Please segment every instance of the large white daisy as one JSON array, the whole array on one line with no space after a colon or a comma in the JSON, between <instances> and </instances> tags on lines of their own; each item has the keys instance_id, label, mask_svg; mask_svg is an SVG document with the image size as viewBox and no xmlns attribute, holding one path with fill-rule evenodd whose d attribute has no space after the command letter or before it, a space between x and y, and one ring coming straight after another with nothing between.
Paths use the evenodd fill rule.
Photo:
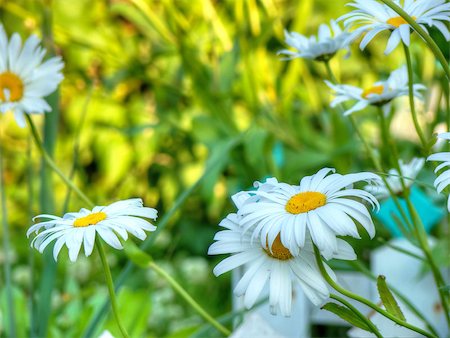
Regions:
<instances>
[{"instance_id":1,"label":"large white daisy","mask_svg":"<svg viewBox=\"0 0 450 338\"><path fill-rule=\"evenodd\" d=\"M346 116L356 111L362 110L370 105L380 107L382 108L385 114L389 113L391 106L391 102L396 98L409 95L408 82L408 76L406 66L402 66L392 72L387 80L383 81L379 81L369 88L365 89L350 85L334 84L328 81L325 81L328 86L335 92L335 97L331 104L332 108L344 102L352 100L357 102L350 108L344 112ZM422 100L423 98L420 91L427 88L421 84L413 84L413 95Z\"/></svg>"},{"instance_id":2,"label":"large white daisy","mask_svg":"<svg viewBox=\"0 0 450 338\"><path fill-rule=\"evenodd\" d=\"M239 216L235 214L230 214L219 224L227 230L219 231L215 236L216 242L211 245L208 252L209 255L228 254L233 254L221 262L215 267L213 272L217 276L241 266L246 266L246 271L236 286L234 292L236 296L244 296L244 303L247 308L251 308L257 299L267 282L269 282L269 299L270 309L273 314L277 314L278 308L283 316L289 316L291 312L292 296L292 283L299 283L308 298L317 306L329 297L329 289L319 270L314 255L312 243L308 235L303 247L295 256L281 243L279 233L269 247L267 239L263 245L258 241L253 241L250 233L244 232L244 228L239 225ZM357 257L352 247L343 240L338 239L336 253L333 258L348 260L353 260ZM334 272L325 264L328 273L335 279Z\"/></svg>"},{"instance_id":3,"label":"large white daisy","mask_svg":"<svg viewBox=\"0 0 450 338\"><path fill-rule=\"evenodd\" d=\"M356 37L357 36L343 29L333 20L331 20L330 25L321 24L319 28L318 35L307 37L298 33L285 31L285 40L288 45L297 51L293 51L286 49L279 51L278 54L283 54L287 56L286 59L292 59L297 57L319 61L327 61L330 59L341 49L349 51L349 44L353 41L352 36Z\"/></svg>"},{"instance_id":4,"label":"large white daisy","mask_svg":"<svg viewBox=\"0 0 450 338\"><path fill-rule=\"evenodd\" d=\"M392 52L402 40L405 45L409 46L410 42L410 36L412 27L397 13L388 6L377 1L373 0L356 0L348 5L357 9L340 17L338 21L344 20L344 26L347 28L357 26L359 32L367 32L360 44L360 48L364 49L371 40L379 33L386 30L392 31L386 47L385 54ZM450 21L450 3L445 0L405 0L402 5L399 0L393 0L398 5L407 13L427 32L427 26L431 27L434 26L443 34L447 41L450 40L450 32L446 26L446 22Z\"/></svg>"},{"instance_id":5,"label":"large white daisy","mask_svg":"<svg viewBox=\"0 0 450 338\"><path fill-rule=\"evenodd\" d=\"M19 126L24 127L26 123L24 118L24 114L40 114L51 111L51 108L45 100L44 97L55 91L58 85L62 81L63 77L60 71L63 69L63 63L60 57L54 57L42 62L47 50L39 46L40 40L34 35L30 36L25 42L23 46L19 35L15 32L9 41L2 25L0 25L0 111L3 113L10 111L14 112L15 118Z\"/></svg>"},{"instance_id":6,"label":"large white daisy","mask_svg":"<svg viewBox=\"0 0 450 338\"><path fill-rule=\"evenodd\" d=\"M413 184L415 179L423 167L425 162L424 158L414 158L408 163L404 163L403 160L399 160L399 164L405 187L408 188ZM396 194L403 192L403 187L401 181L400 175L397 169L390 169L388 173L390 175L386 178L387 184L391 187L392 191ZM383 181L380 185L368 185L364 187L365 190L371 193L380 199L389 197L390 193Z\"/></svg>"},{"instance_id":7,"label":"large white daisy","mask_svg":"<svg viewBox=\"0 0 450 338\"><path fill-rule=\"evenodd\" d=\"M56 241L53 251L54 259L57 260L57 257L64 244L68 247L70 261L76 260L82 244L84 244L84 250L86 257L92 253L95 242L96 233L109 245L116 249L123 249L117 235L121 236L126 241L129 233L142 240L146 239L146 233L143 231L153 231L157 228L149 222L139 217L142 217L156 220L158 211L152 208L144 207L141 198L118 201L107 206L96 206L91 211L83 208L78 212L74 212L66 213L62 218L52 215L44 214L36 216L33 220L38 219L47 219L47 220L31 226L27 233L28 238L34 231L37 235L30 244L42 253L51 242Z\"/></svg>"},{"instance_id":8,"label":"large white daisy","mask_svg":"<svg viewBox=\"0 0 450 338\"><path fill-rule=\"evenodd\" d=\"M333 168L323 168L313 175L304 177L298 186L279 182L274 178L269 179L264 183L255 182L256 191L237 193L249 196L238 208L238 215L242 216L240 223L243 227L245 232L252 231L252 238L260 236L260 243L264 246L267 240L270 247L280 233L281 242L295 257L305 245L308 232L326 260L330 258L338 251L338 244L337 235L348 235L356 238L360 238L354 219L366 229L371 238L375 233L374 225L366 206L357 199L369 202L373 208L379 208L378 202L374 196L366 191L351 187L357 181L379 181L380 179L377 175L367 172L343 175L337 174Z\"/></svg>"},{"instance_id":9,"label":"large white daisy","mask_svg":"<svg viewBox=\"0 0 450 338\"><path fill-rule=\"evenodd\" d=\"M450 152L440 152L430 155L427 159L427 161L438 161L443 162L436 167L435 172L436 173L442 169L450 166ZM438 193L441 193L443 189L445 189L450 183L450 169L447 169L438 176L434 182L436 188ZM443 139L450 140L450 132L445 132L447 133L442 133L437 136ZM449 195L447 206L450 213L450 196Z\"/></svg>"}]
</instances>

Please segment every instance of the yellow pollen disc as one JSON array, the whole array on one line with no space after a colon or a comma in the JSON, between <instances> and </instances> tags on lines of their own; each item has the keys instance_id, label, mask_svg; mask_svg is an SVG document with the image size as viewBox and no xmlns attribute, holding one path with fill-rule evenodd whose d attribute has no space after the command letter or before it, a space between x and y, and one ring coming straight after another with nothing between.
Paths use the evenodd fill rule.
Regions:
<instances>
[{"instance_id":1,"label":"yellow pollen disc","mask_svg":"<svg viewBox=\"0 0 450 338\"><path fill-rule=\"evenodd\" d=\"M319 192L302 192L291 197L287 203L285 207L286 211L292 214L298 214L307 212L315 209L322 206L326 204L326 195Z\"/></svg>"},{"instance_id":2,"label":"yellow pollen disc","mask_svg":"<svg viewBox=\"0 0 450 338\"><path fill-rule=\"evenodd\" d=\"M362 93L362 97L366 98L371 94L378 94L378 95L382 94L384 89L383 85L376 85L378 86L373 86L363 91L365 92Z\"/></svg>"},{"instance_id":3,"label":"yellow pollen disc","mask_svg":"<svg viewBox=\"0 0 450 338\"><path fill-rule=\"evenodd\" d=\"M0 74L0 98L3 102L7 100L4 93L5 90L9 90L10 94L9 95L9 101L13 102L20 100L23 96L23 92L24 86L22 81L16 74L9 72L5 72Z\"/></svg>"},{"instance_id":4,"label":"yellow pollen disc","mask_svg":"<svg viewBox=\"0 0 450 338\"><path fill-rule=\"evenodd\" d=\"M103 212L96 212L98 213L94 213L87 215L87 216L76 219L73 224L74 227L84 227L92 225L94 225L107 218L107 215Z\"/></svg>"},{"instance_id":5,"label":"yellow pollen disc","mask_svg":"<svg viewBox=\"0 0 450 338\"><path fill-rule=\"evenodd\" d=\"M281 260L288 260L292 258L294 258L293 257L289 250L281 244L280 234L278 234L274 241L272 245L271 250L269 250L268 240L266 238L266 248L264 249L267 254L268 255L273 258Z\"/></svg>"},{"instance_id":6,"label":"yellow pollen disc","mask_svg":"<svg viewBox=\"0 0 450 338\"><path fill-rule=\"evenodd\" d=\"M399 26L404 24L408 24L408 23L403 17L399 16L395 17L394 17L387 20L386 23L398 28ZM414 16L411 17L415 20L416 20L416 17Z\"/></svg>"}]
</instances>

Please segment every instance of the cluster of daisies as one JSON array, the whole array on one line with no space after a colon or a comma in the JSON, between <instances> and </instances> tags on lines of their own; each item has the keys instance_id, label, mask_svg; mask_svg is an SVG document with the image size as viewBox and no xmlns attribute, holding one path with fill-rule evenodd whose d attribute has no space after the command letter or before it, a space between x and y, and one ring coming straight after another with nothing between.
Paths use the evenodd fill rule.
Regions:
<instances>
[{"instance_id":1,"label":"cluster of daisies","mask_svg":"<svg viewBox=\"0 0 450 338\"><path fill-rule=\"evenodd\" d=\"M371 238L375 235L375 228L366 204L378 209L378 203L375 197L365 190L353 188L353 184L360 181L375 183L381 180L377 175L367 172L343 175L330 168L323 168L313 175L304 177L298 185L290 185L269 177L264 183L255 182L255 190L239 192L232 197L238 212L229 215L219 224L226 229L217 233L214 242L209 249L209 255L232 253L232 255L224 260L215 267L214 272L216 276L241 266L246 266L246 271L234 290L235 295L244 297L244 305L251 308L268 280L269 282L269 300L271 312L275 314L279 310L282 315L289 316L291 312L292 294L293 283L298 283L308 298L317 306L329 297L329 289L318 268L313 249L315 245L325 260L334 259L353 260L357 258L352 247L345 241L336 236L347 236L361 238L355 220L364 228ZM325 266L331 276L335 278L330 268Z\"/></svg>"},{"instance_id":2,"label":"cluster of daisies","mask_svg":"<svg viewBox=\"0 0 450 338\"><path fill-rule=\"evenodd\" d=\"M360 45L362 51L378 34L384 31L391 32L385 54L391 53L401 42L406 46L410 46L410 37L413 27L389 7L374 0L357 0L347 5L356 9L351 12L337 19L337 22L343 21L344 25L343 30L333 19L330 24L331 28L324 24L320 25L318 35L307 37L295 32L285 32L286 43L296 51L286 49L279 52L289 59L298 57L318 61L327 62L340 50L349 51L350 44L363 35ZM354 105L345 111L344 116L363 109L370 105L382 108L386 115L391 111L391 102L396 98L408 95L408 76L406 67L403 66L392 72L387 80L377 82L368 88L360 88L355 86L343 84L336 84L326 81L327 85L333 90L336 96L331 105L332 107L347 101L355 101ZM450 33L446 25L450 20L450 4L444 0L405 0L403 4L398 0L394 2L401 7L416 23L426 31L428 27L434 27L443 34L446 40L450 41ZM420 91L426 89L422 84L413 84L413 95L422 100Z\"/></svg>"}]
</instances>

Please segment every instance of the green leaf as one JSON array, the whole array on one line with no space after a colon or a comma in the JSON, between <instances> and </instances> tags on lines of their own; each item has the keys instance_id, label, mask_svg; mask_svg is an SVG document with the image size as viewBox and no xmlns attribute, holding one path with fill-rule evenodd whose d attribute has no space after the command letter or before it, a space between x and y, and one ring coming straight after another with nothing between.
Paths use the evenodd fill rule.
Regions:
<instances>
[{"instance_id":1,"label":"green leaf","mask_svg":"<svg viewBox=\"0 0 450 338\"><path fill-rule=\"evenodd\" d=\"M124 251L128 258L134 263L140 267L145 268L147 268L149 263L152 261L152 258L146 253L139 248L133 241L130 240L123 243L124 249Z\"/></svg>"},{"instance_id":2,"label":"green leaf","mask_svg":"<svg viewBox=\"0 0 450 338\"><path fill-rule=\"evenodd\" d=\"M406 319L403 314L399 306L391 292L388 287L386 283L385 276L381 275L379 275L377 279L377 286L379 294L383 304L388 312L395 316L396 317L404 321L406 321Z\"/></svg>"},{"instance_id":3,"label":"green leaf","mask_svg":"<svg viewBox=\"0 0 450 338\"><path fill-rule=\"evenodd\" d=\"M352 311L345 307L337 304L335 303L331 303L331 302L326 304L321 308L323 309L331 312L335 314L345 321L356 327L360 328L367 331L372 332L372 330L368 327L366 323L354 314Z\"/></svg>"}]
</instances>

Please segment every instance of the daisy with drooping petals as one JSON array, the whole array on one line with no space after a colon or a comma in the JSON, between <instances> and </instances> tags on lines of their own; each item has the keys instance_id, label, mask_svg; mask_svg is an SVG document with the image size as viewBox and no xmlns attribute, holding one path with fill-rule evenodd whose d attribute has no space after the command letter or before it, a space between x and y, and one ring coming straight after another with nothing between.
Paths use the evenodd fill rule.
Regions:
<instances>
[{"instance_id":1,"label":"daisy with drooping petals","mask_svg":"<svg viewBox=\"0 0 450 338\"><path fill-rule=\"evenodd\" d=\"M325 24L320 25L317 37L315 36L306 37L298 33L285 31L285 42L291 47L296 49L298 51L293 51L286 49L282 50L277 54L283 54L287 56L286 59L292 59L297 57L319 61L328 61L341 49L349 50L349 45L352 41L353 34L341 29L341 27L332 19L329 26Z\"/></svg>"},{"instance_id":2,"label":"daisy with drooping petals","mask_svg":"<svg viewBox=\"0 0 450 338\"><path fill-rule=\"evenodd\" d=\"M408 96L409 92L408 87L408 76L406 66L404 66L393 71L387 80L377 82L369 88L365 89L349 85L335 84L328 81L325 81L328 86L335 92L335 98L331 103L331 107L334 107L346 101L353 100L357 101L355 105L343 113L346 116L356 111L360 111L370 105L374 106L381 107L385 115L389 114L391 107L391 102L396 98L404 96ZM421 84L413 84L413 95L422 100L423 98L419 91L427 88Z\"/></svg>"},{"instance_id":3,"label":"daisy with drooping petals","mask_svg":"<svg viewBox=\"0 0 450 338\"><path fill-rule=\"evenodd\" d=\"M361 199L370 203L373 208L379 208L378 202L373 195L364 190L351 188L353 184L359 181L366 181L371 182L381 180L377 175L367 172L343 175L337 174L333 168L323 168L313 175L304 177L298 186L279 182L274 178L269 179L264 183L254 182L258 190L238 193L250 196L238 208L238 215L242 216L240 223L245 232L252 231L252 238L260 236L261 245L266 245L266 240L271 247L279 233L281 242L295 257L299 253L305 244L308 233L325 258L330 259L338 250L337 235L348 235L356 238L360 238L354 219L366 229L371 238L376 232L370 215L365 205L354 198Z\"/></svg>"},{"instance_id":4,"label":"daisy with drooping petals","mask_svg":"<svg viewBox=\"0 0 450 338\"><path fill-rule=\"evenodd\" d=\"M63 77L60 71L64 67L60 57L54 57L42 62L46 53L45 49L39 46L40 41L36 36L32 35L27 39L22 47L21 38L17 33L13 34L9 41L2 25L0 25L0 111L3 113L10 111L14 112L15 118L19 126L24 127L25 123L24 114L40 114L51 111L51 108L43 98L55 91L58 85L62 81Z\"/></svg>"},{"instance_id":5,"label":"daisy with drooping petals","mask_svg":"<svg viewBox=\"0 0 450 338\"><path fill-rule=\"evenodd\" d=\"M430 155L427 159L427 161L438 161L443 162L436 167L435 172L436 173L442 169L450 166L450 152L440 152ZM445 189L450 183L450 169L447 169L438 176L434 182L436 188L438 193L441 193L443 189ZM447 133L442 133L437 136L443 139L450 140L450 132L445 132ZM450 212L450 196L449 196L447 204L448 211Z\"/></svg>"},{"instance_id":6,"label":"daisy with drooping petals","mask_svg":"<svg viewBox=\"0 0 450 338\"><path fill-rule=\"evenodd\" d=\"M415 179L423 167L425 162L424 158L414 158L408 163L404 163L403 160L399 160L399 164L401 172L401 174L404 178L404 183L406 188L408 188L413 184ZM388 173L390 175L386 178L387 184L391 187L392 191L396 194L403 192L403 187L401 181L400 175L397 169L390 169ZM390 193L383 181L380 185L368 185L364 187L365 190L371 193L380 199L389 197Z\"/></svg>"},{"instance_id":7,"label":"daisy with drooping petals","mask_svg":"<svg viewBox=\"0 0 450 338\"><path fill-rule=\"evenodd\" d=\"M348 5L357 9L340 17L338 21L344 20L344 27L349 28L355 26L359 27L357 31L361 32L367 32L360 44L360 48L364 49L371 40L379 33L386 30L392 31L386 47L385 54L391 53L398 45L401 41L408 47L410 43L410 36L412 27L397 13L388 6L377 1L373 0L356 0ZM405 0L402 5L399 0L393 0L399 6L421 26L427 32L427 26L431 27L434 26L443 34L448 42L450 39L450 32L446 26L446 22L450 21L450 4L444 0Z\"/></svg>"},{"instance_id":8,"label":"daisy with drooping petals","mask_svg":"<svg viewBox=\"0 0 450 338\"><path fill-rule=\"evenodd\" d=\"M96 233L109 245L116 249L123 249L117 235L127 240L129 233L142 240L146 239L146 233L143 231L153 231L157 228L149 222L139 217L147 218L155 220L157 217L157 210L152 208L144 207L141 198L118 201L107 206L95 206L92 211L83 208L78 212L66 213L62 218L56 216L45 214L34 217L34 219L47 219L47 221L41 222L31 226L27 233L28 238L34 231L37 235L30 244L42 253L51 242L56 241L53 251L54 258L56 261L60 251L64 244L68 247L70 261L76 260L82 244L84 245L84 250L86 257L92 253L95 242ZM46 229L39 233L42 228Z\"/></svg>"},{"instance_id":9,"label":"daisy with drooping petals","mask_svg":"<svg viewBox=\"0 0 450 338\"><path fill-rule=\"evenodd\" d=\"M303 247L295 257L281 242L279 233L269 247L267 240L263 245L258 241L253 241L250 233L244 231L240 224L239 216L235 214L230 214L219 224L226 229L215 234L216 242L211 245L208 252L209 255L228 254L233 254L221 262L214 268L214 274L217 276L241 266L246 266L246 271L236 286L234 292L236 296L244 296L244 303L247 308L251 308L257 299L267 282L269 282L269 301L271 313L276 314L279 310L283 316L291 315L292 291L292 283L298 283L309 299L317 306L329 297L329 291L326 283L322 276L316 263L312 243L308 234ZM333 258L348 260L356 260L356 255L351 246L343 240L337 238L337 250ZM329 274L335 279L333 272L328 266L324 264Z\"/></svg>"}]
</instances>

